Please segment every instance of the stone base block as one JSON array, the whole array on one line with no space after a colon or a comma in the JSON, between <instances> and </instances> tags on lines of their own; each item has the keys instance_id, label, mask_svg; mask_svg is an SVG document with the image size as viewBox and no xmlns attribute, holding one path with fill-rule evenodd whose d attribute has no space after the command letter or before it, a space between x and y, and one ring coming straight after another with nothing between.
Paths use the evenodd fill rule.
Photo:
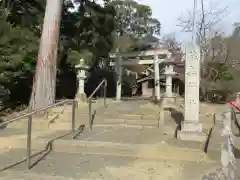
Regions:
<instances>
[{"instance_id":1,"label":"stone base block","mask_svg":"<svg viewBox=\"0 0 240 180\"><path fill-rule=\"evenodd\" d=\"M122 100L118 100L114 99L111 101L114 103L118 103L122 102Z\"/></svg>"},{"instance_id":2,"label":"stone base block","mask_svg":"<svg viewBox=\"0 0 240 180\"><path fill-rule=\"evenodd\" d=\"M79 94L78 96L77 94L77 99L79 103L82 103L87 102L87 98L86 94Z\"/></svg>"},{"instance_id":3,"label":"stone base block","mask_svg":"<svg viewBox=\"0 0 240 180\"><path fill-rule=\"evenodd\" d=\"M182 121L181 125L181 129L184 131L195 132L202 132L202 123L189 121Z\"/></svg>"},{"instance_id":4,"label":"stone base block","mask_svg":"<svg viewBox=\"0 0 240 180\"><path fill-rule=\"evenodd\" d=\"M193 141L202 142L206 142L207 137L206 134L202 133L204 132L200 132L184 131L178 131L177 136L178 139L186 141Z\"/></svg>"},{"instance_id":5,"label":"stone base block","mask_svg":"<svg viewBox=\"0 0 240 180\"><path fill-rule=\"evenodd\" d=\"M153 93L152 90L153 89L147 89L149 90L144 90L142 93L142 97L151 97Z\"/></svg>"},{"instance_id":6,"label":"stone base block","mask_svg":"<svg viewBox=\"0 0 240 180\"><path fill-rule=\"evenodd\" d=\"M176 102L176 98L177 98L175 94L168 95L167 93L164 93L162 96L163 99L171 102Z\"/></svg>"},{"instance_id":7,"label":"stone base block","mask_svg":"<svg viewBox=\"0 0 240 180\"><path fill-rule=\"evenodd\" d=\"M174 98L166 97L161 97L164 102L174 102Z\"/></svg>"},{"instance_id":8,"label":"stone base block","mask_svg":"<svg viewBox=\"0 0 240 180\"><path fill-rule=\"evenodd\" d=\"M145 97L151 97L153 93L153 89L148 87L148 81L144 82L142 84L142 96Z\"/></svg>"}]
</instances>

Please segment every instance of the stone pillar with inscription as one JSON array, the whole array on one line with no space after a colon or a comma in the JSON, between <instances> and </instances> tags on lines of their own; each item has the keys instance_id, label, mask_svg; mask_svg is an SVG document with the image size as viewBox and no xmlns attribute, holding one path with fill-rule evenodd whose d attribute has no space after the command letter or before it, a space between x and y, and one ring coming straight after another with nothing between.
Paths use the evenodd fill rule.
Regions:
<instances>
[{"instance_id":1,"label":"stone pillar with inscription","mask_svg":"<svg viewBox=\"0 0 240 180\"><path fill-rule=\"evenodd\" d=\"M202 125L199 121L199 98L200 76L200 50L199 46L195 45L188 45L186 48L185 72L185 102L184 121L182 121L181 125L181 129L178 133L178 138L182 140L196 141L200 141L203 142L206 140L206 136L202 131Z\"/></svg>"}]
</instances>

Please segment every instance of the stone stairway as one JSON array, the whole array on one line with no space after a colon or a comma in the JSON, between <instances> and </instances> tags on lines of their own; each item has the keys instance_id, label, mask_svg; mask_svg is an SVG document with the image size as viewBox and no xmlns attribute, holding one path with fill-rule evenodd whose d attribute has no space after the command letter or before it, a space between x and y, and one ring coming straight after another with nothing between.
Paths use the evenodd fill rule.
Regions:
<instances>
[{"instance_id":1,"label":"stone stairway","mask_svg":"<svg viewBox=\"0 0 240 180\"><path fill-rule=\"evenodd\" d=\"M123 125L135 126L156 127L158 127L160 123L160 112L158 108L153 109L153 106L149 107L150 108L143 107L136 105L134 106L131 102L125 103L120 103L114 102L116 103L111 103L106 109L103 107L96 109L93 110L93 125L96 126L107 126L120 125L125 126ZM86 107L77 112L77 122L81 124L88 124L89 122L88 107ZM64 123L66 119L64 118L59 121L59 122ZM144 103L143 106L145 105Z\"/></svg>"},{"instance_id":2,"label":"stone stairway","mask_svg":"<svg viewBox=\"0 0 240 180\"><path fill-rule=\"evenodd\" d=\"M137 101L109 102L107 109L103 108L97 103L93 105L96 114L93 123L93 128L91 132L88 127L88 108L84 106L78 109L76 113L76 122L80 131L73 134L66 134L70 131L71 123L70 107L66 107L64 112L56 119L49 124L42 120L36 118L33 124L34 129L32 137L32 153L42 152L35 156L31 160L32 164L37 164L27 171L26 162L21 163L4 171L0 172L0 179L14 179L18 180L22 179L26 180L34 179L38 180L59 179L80 179L84 180L97 179L107 179L111 180L120 179L142 180L167 179L179 180L192 179L202 179L203 174L209 172L213 169L218 168L219 164L217 158L211 158L203 152L204 144L193 142L183 142L174 138L175 130L178 125L165 114L165 121L169 119L165 125L161 125L161 113L157 107L144 100ZM18 123L12 124L0 131L0 169L4 168L21 160L25 157L26 153L26 120ZM48 150L43 151L48 143ZM53 108L53 112L58 110ZM71 138L75 136L74 140Z\"/></svg>"}]
</instances>

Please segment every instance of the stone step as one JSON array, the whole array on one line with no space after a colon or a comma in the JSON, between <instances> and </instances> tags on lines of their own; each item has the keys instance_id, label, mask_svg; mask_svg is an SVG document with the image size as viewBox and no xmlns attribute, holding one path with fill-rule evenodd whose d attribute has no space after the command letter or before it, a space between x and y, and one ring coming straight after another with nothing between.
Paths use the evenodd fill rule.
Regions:
<instances>
[{"instance_id":1,"label":"stone step","mask_svg":"<svg viewBox=\"0 0 240 180\"><path fill-rule=\"evenodd\" d=\"M9 171L0 172L1 178L0 176L0 180L34 180L64 180L62 179L69 180L73 178L68 177L53 175L49 175L41 173L42 174L36 173L34 173L29 171L23 172L19 171L15 171L7 170Z\"/></svg>"},{"instance_id":2,"label":"stone step","mask_svg":"<svg viewBox=\"0 0 240 180\"><path fill-rule=\"evenodd\" d=\"M161 109L162 108L156 107L140 107L140 105L137 107L129 106L129 105L124 108L120 107L123 105L116 105L111 104L107 106L109 107L104 108L104 107L93 106L95 105L93 103L92 109L93 113L95 111L97 111L98 114L106 115L107 114L115 114L137 115L153 115L158 114ZM78 114L87 114L89 110L88 107L84 107L86 108L78 108L76 112ZM71 113L71 111L67 111L67 113Z\"/></svg>"},{"instance_id":3,"label":"stone step","mask_svg":"<svg viewBox=\"0 0 240 180\"><path fill-rule=\"evenodd\" d=\"M159 143L155 145L151 144L139 144L119 143L115 142L93 141L67 140L56 140L52 145L52 152L66 153L79 154L84 154L103 155L121 157L127 157L154 160L165 160L178 161L197 162L214 163L218 161L209 157L201 149L181 147L174 146L167 143ZM22 160L26 157L26 147L25 145L26 141L22 139L18 139L18 147L12 147L7 149L3 149L6 151L0 151L0 156L1 164L6 166ZM32 155L40 151L42 155L48 151L43 151L49 141L50 140L44 139L46 140L37 140L32 143ZM20 149L21 149L21 153L11 156L4 156L7 154L16 154L14 153Z\"/></svg>"},{"instance_id":4,"label":"stone step","mask_svg":"<svg viewBox=\"0 0 240 180\"><path fill-rule=\"evenodd\" d=\"M144 158L160 159L169 158L171 159L195 161L198 159L200 161L204 159L205 155L202 148L198 145L193 146L185 143L186 147L179 147L180 142L173 142L174 131L172 129L158 128L153 128L149 129L144 128L140 128L108 127L96 127L91 131L85 129L77 135L75 140L72 140L73 134L66 134L70 131L49 131L48 133L44 133L40 134L32 139L32 149L43 149L49 141L55 139L53 146L54 151L72 152L76 153L80 152L96 154L100 153L105 154L117 155ZM11 147L6 150L17 148L26 148L26 138L22 137L17 140L13 141L9 138L9 142L14 142Z\"/></svg>"},{"instance_id":5,"label":"stone step","mask_svg":"<svg viewBox=\"0 0 240 180\"><path fill-rule=\"evenodd\" d=\"M25 148L27 147L27 132L26 134L27 129L15 128L8 128L0 130L0 151L5 152L3 151L7 151L12 148L16 148L20 147ZM32 141L38 137L49 133L50 130L51 132L54 130L48 129L39 128L39 130L36 130L32 131L31 135Z\"/></svg>"},{"instance_id":6,"label":"stone step","mask_svg":"<svg viewBox=\"0 0 240 180\"><path fill-rule=\"evenodd\" d=\"M0 173L0 178L7 180L14 179L18 180L22 179L27 180L33 179L40 180L50 180L50 178L54 180L61 179L72 180L76 179L87 180L107 179L112 180L116 179L137 180L141 179L145 180L152 179L169 179L178 180L193 179L200 180L204 172L213 167L219 166L213 162L204 162L200 163L191 161L180 161L156 159L149 159L118 155L110 155L82 153L60 152L54 152L54 150L42 158L43 154L38 157L31 160L32 164L41 159L31 170L26 170L26 163L22 163L7 170ZM16 159L26 152L21 149L13 149L15 150L4 154L0 154L1 167L8 165L10 158L14 163L13 159Z\"/></svg>"},{"instance_id":7,"label":"stone step","mask_svg":"<svg viewBox=\"0 0 240 180\"><path fill-rule=\"evenodd\" d=\"M72 140L73 135L68 133L71 131L62 130L54 131L49 130L42 132L34 133L32 140L32 149L43 149L49 141L55 139L54 144L54 150L59 151L70 152L99 153L103 153L108 154L114 153L121 154L127 156L134 156L141 157L145 156L151 158L163 157L168 158L182 158L189 153L194 158L198 158L201 160L204 155L203 148L200 147L201 144L195 145L193 146L185 143L186 147L180 146L179 148L179 144L184 144L178 141L175 142L173 141L174 133L173 129L161 128L150 128L108 127L94 127L92 131L86 128L81 132L77 135L75 140ZM26 136L21 136L17 139L15 136L14 138L8 137L8 141L0 145L0 147L5 148L6 151L16 148L26 148ZM195 153L200 153L201 155L197 156ZM179 156L180 153L183 156ZM63 135L67 135L63 137Z\"/></svg>"},{"instance_id":8,"label":"stone step","mask_svg":"<svg viewBox=\"0 0 240 180\"><path fill-rule=\"evenodd\" d=\"M136 125L151 126L156 127L154 126L159 126L160 122L160 115L158 114L154 115L134 114L119 114L115 112L111 112L113 113L105 113L107 114L99 113L95 114L93 118L95 126L96 125L114 125L118 124L123 125ZM54 115L47 119L43 118L33 118L33 129L38 129L41 127L46 127L46 128L50 125L56 123L70 123L72 118L71 113L64 113L62 114L58 114L58 116ZM88 113L76 113L76 123L87 124L88 124L89 120L89 116ZM27 119L22 119L21 121L15 122L8 125L8 127L15 128L27 128Z\"/></svg>"},{"instance_id":9,"label":"stone step","mask_svg":"<svg viewBox=\"0 0 240 180\"><path fill-rule=\"evenodd\" d=\"M96 114L93 113L93 124L96 125L118 125L116 124L122 125L126 125L147 126L158 127L161 123L160 118L160 114L151 115L147 114L121 114L118 112L110 112L108 113L96 112ZM89 114L87 113L81 113L77 112L76 115L76 123L79 124L88 124L89 122ZM57 119L53 121L51 121L51 127L53 123L67 123L71 122L71 115L69 114L63 114Z\"/></svg>"},{"instance_id":10,"label":"stone step","mask_svg":"<svg viewBox=\"0 0 240 180\"><path fill-rule=\"evenodd\" d=\"M96 117L93 121L93 126L115 126L136 127L142 127L151 128L158 127L162 126L162 122L158 119L143 120L127 119L102 118ZM53 121L49 122L45 120L37 121L33 120L33 125L32 127L33 131L45 130L50 129L62 129L64 130L71 129L72 124L71 123L71 118L60 118ZM21 122L13 123L9 125L8 125L6 129L21 129L21 131L27 132L27 121L23 121ZM88 126L89 124L89 118L87 117L85 118L76 118L76 128L81 125ZM173 124L170 125L175 129L177 127Z\"/></svg>"},{"instance_id":11,"label":"stone step","mask_svg":"<svg viewBox=\"0 0 240 180\"><path fill-rule=\"evenodd\" d=\"M87 154L96 154L127 157L140 158L148 159L163 160L185 161L194 162L208 162L210 163L215 161L207 157L207 156L202 150L183 148L177 148L177 147L164 144L165 145L159 144L155 145L147 144L141 144L137 145L131 144L117 143L98 141L88 142L84 141L68 140L58 140L54 145L54 150L52 151L59 152L66 152L77 153L79 152Z\"/></svg>"},{"instance_id":12,"label":"stone step","mask_svg":"<svg viewBox=\"0 0 240 180\"><path fill-rule=\"evenodd\" d=\"M150 115L157 114L161 109L159 108L155 109L145 108L140 108L134 109L128 108L130 109L117 109L117 112L119 112L119 114L127 114L127 115L129 114L132 115L130 114L135 115ZM113 110L115 109L109 108L104 108L106 109L101 109L103 114L110 114L114 113Z\"/></svg>"},{"instance_id":13,"label":"stone step","mask_svg":"<svg viewBox=\"0 0 240 180\"><path fill-rule=\"evenodd\" d=\"M112 119L110 118L119 119L136 120L154 120L159 118L160 116L159 114L153 115L146 115L130 114L119 114L115 113L107 114L100 114L96 113L96 114L93 113L94 118L102 119L105 118ZM76 114L76 119L87 119L89 118L89 114L87 113L85 114ZM68 117L72 117L70 116L65 116Z\"/></svg>"},{"instance_id":14,"label":"stone step","mask_svg":"<svg viewBox=\"0 0 240 180\"><path fill-rule=\"evenodd\" d=\"M0 132L0 138L2 139L7 138L5 139L9 138L22 137L27 137L27 128L14 128L8 127L4 129L1 129ZM47 133L49 133L49 131L53 132L53 130L45 128L42 128L42 127L37 130L38 129L33 129L31 134L34 138L39 136L40 135Z\"/></svg>"},{"instance_id":15,"label":"stone step","mask_svg":"<svg viewBox=\"0 0 240 180\"><path fill-rule=\"evenodd\" d=\"M116 110L108 110L102 109L96 110L92 109L92 115L95 111L96 115L97 115L109 117L135 117L139 118L144 117L148 118L149 117L154 117L159 116L160 110L159 111L155 111L145 110L147 111L141 110L137 110L139 111L133 110L126 111ZM76 115L82 116L84 115L88 115L89 113L88 109L87 111L76 111ZM70 115L71 113L70 111L69 113L65 113L65 114Z\"/></svg>"},{"instance_id":16,"label":"stone step","mask_svg":"<svg viewBox=\"0 0 240 180\"><path fill-rule=\"evenodd\" d=\"M159 127L161 123L159 120L128 120L124 119L102 118L97 118L93 120L93 126L109 126L113 125L126 126L134 126L139 127L143 126L150 127ZM71 127L71 123L63 120L61 121L57 121L53 123L52 122L49 126L53 128L59 126L59 124L65 124L67 128L68 126L69 128ZM87 125L89 124L89 120L87 119L83 119L79 120L76 120L76 124L81 125Z\"/></svg>"},{"instance_id":17,"label":"stone step","mask_svg":"<svg viewBox=\"0 0 240 180\"><path fill-rule=\"evenodd\" d=\"M26 134L27 130L23 128L22 129L18 128L19 129L14 128L10 128L6 127L8 128L0 129L0 138L4 138L17 136Z\"/></svg>"},{"instance_id":18,"label":"stone step","mask_svg":"<svg viewBox=\"0 0 240 180\"><path fill-rule=\"evenodd\" d=\"M90 131L88 127L83 127L79 128L80 132L75 134L76 136L76 140L87 141L93 141L114 142L132 144L154 144L158 143L167 139L173 138L174 134L174 129L165 127L157 128L134 127L132 127L110 126L94 126ZM38 137L38 139L49 139L59 137L64 134L65 134L70 131L64 130L58 130L56 131L49 131L49 133ZM64 140L71 140L71 135L67 136L62 138Z\"/></svg>"}]
</instances>

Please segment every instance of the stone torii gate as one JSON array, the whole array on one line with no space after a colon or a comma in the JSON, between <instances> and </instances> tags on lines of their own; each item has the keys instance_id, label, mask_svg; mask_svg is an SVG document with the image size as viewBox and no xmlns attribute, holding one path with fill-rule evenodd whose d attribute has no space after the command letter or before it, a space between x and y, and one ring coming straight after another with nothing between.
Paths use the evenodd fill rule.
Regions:
<instances>
[{"instance_id":1,"label":"stone torii gate","mask_svg":"<svg viewBox=\"0 0 240 180\"><path fill-rule=\"evenodd\" d=\"M173 62L171 53L166 49L162 49L158 48L158 49L143 51L136 52L120 53L111 54L109 58L114 59L116 60L110 63L111 66L115 66L117 74L116 93L116 100L119 101L121 100L122 77L123 67L132 71L135 72L139 73L146 72L146 74L154 73L154 95L155 99L159 101L161 97L160 86L160 70L159 65L164 62L165 66L165 69L164 74L166 77L166 96L170 98L171 96L172 98L172 77L176 74L173 70L173 67L172 62ZM147 84L146 83L142 83L143 93L144 95L147 88ZM150 65L153 65L154 69L149 69Z\"/></svg>"}]
</instances>

